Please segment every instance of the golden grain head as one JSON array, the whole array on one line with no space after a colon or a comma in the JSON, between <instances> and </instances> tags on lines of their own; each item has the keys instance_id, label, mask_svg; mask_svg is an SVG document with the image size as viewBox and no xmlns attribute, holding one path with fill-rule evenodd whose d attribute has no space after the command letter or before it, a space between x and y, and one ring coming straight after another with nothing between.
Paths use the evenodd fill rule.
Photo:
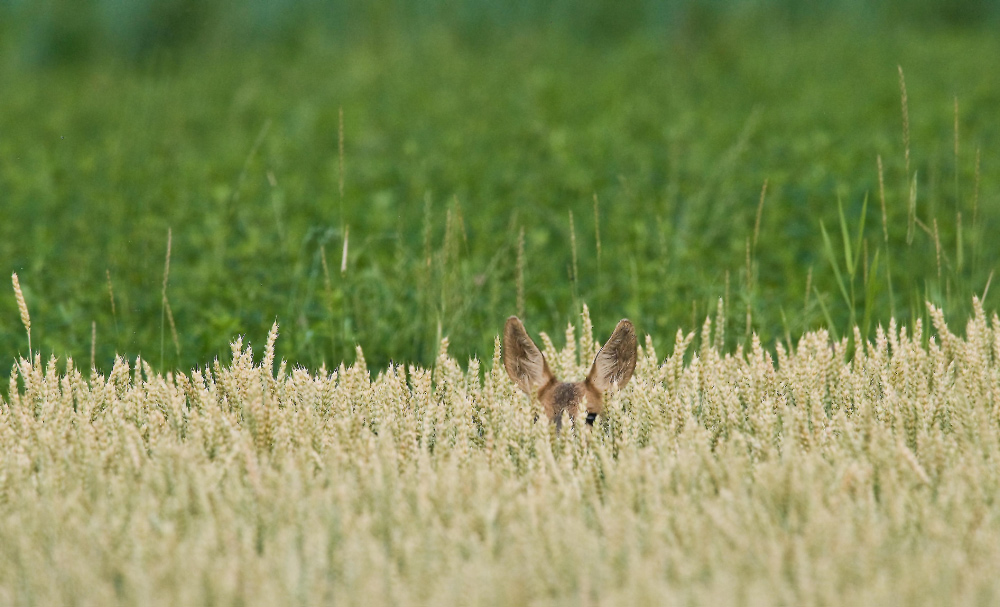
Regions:
<instances>
[{"instance_id":1,"label":"golden grain head","mask_svg":"<svg viewBox=\"0 0 1000 607\"><path fill-rule=\"evenodd\" d=\"M369 371L359 348L356 361L331 372L273 369L277 325L271 329L260 364L241 340L234 344L232 363L185 373L157 374L143 362L118 359L110 375L87 378L72 365L24 361L14 370L8 397L0 403L0 602L10 604L324 604L332 599L356 604L662 604L679 597L692 604L877 604L901 601L916 604L993 603L1000 595L1000 509L995 492L1000 481L1000 319L988 320L978 301L962 335L951 330L941 309L928 308L934 332L925 346L924 326L881 328L847 360L846 341L833 342L827 332L807 333L789 347L753 342L738 353L719 352L709 322L698 348L694 332L678 332L666 359L658 360L648 339L628 387L610 395L592 431L564 417L562 433L535 419L538 407L506 378L498 341L492 361L463 368L442 345L433 371L414 366ZM584 336L567 331L568 344L543 339L545 356L576 368L595 342L586 321Z\"/></svg>"}]
</instances>

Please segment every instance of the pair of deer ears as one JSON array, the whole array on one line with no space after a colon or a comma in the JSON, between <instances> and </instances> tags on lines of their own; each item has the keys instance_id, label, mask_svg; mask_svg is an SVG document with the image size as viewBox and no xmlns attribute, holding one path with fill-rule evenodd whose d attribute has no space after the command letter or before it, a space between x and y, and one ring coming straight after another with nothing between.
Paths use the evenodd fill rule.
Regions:
<instances>
[{"instance_id":1,"label":"pair of deer ears","mask_svg":"<svg viewBox=\"0 0 1000 607\"><path fill-rule=\"evenodd\" d=\"M504 366L511 379L525 392L529 394L555 380L542 353L528 335L521 321L515 316L510 316L506 322L504 332ZM586 380L602 394L616 383L619 389L624 388L632 376L636 362L637 350L637 339L633 325L628 319L621 319L608 341L599 351Z\"/></svg>"}]
</instances>

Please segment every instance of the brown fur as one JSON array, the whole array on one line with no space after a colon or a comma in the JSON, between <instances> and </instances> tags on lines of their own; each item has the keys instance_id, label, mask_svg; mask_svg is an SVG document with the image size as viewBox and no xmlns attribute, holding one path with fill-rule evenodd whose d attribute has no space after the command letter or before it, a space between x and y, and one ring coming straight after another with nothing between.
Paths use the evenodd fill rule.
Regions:
<instances>
[{"instance_id":1,"label":"brown fur","mask_svg":"<svg viewBox=\"0 0 1000 607\"><path fill-rule=\"evenodd\" d=\"M544 356L528 335L521 321L514 315L507 319L504 330L504 365L508 374L521 390L530 395L536 393L546 416L559 427L564 410L573 420L582 404L588 414L588 423L592 423L593 417L602 412L604 404L604 394L615 385L620 389L625 387L632 375L636 362L637 340L633 324L625 318L620 321L608 341L597 355L586 380L573 383L560 382L550 371Z\"/></svg>"}]
</instances>

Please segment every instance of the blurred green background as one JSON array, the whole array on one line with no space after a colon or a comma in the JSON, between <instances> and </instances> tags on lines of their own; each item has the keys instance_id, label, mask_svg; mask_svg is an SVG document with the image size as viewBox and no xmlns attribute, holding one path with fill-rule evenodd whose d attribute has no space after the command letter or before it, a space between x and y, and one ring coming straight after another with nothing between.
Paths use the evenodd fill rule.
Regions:
<instances>
[{"instance_id":1,"label":"blurred green background","mask_svg":"<svg viewBox=\"0 0 1000 607\"><path fill-rule=\"evenodd\" d=\"M770 344L822 326L844 336L855 323L868 335L894 315L908 322L925 316L925 300L944 305L949 318L962 319L997 265L998 187L1000 3L985 1L830 1L818 10L798 2L734 0L493 2L462 0L329 3L316 0L16 0L0 3L0 267L18 273L31 314L33 348L89 366L93 339L96 367L108 372L116 351L166 369L186 369L228 356L228 342L241 333L260 348L274 319L282 325L277 354L305 367L336 366L361 344L370 364L433 361L441 336L449 336L453 354L489 358L505 316L522 313L531 332L559 333L588 303L600 339L625 315L665 353L677 329L694 330L723 303L727 347L748 343L749 329ZM29 350L13 294L0 298L0 366ZM169 230L171 249L166 308L162 293ZM905 74L908 121L904 129L899 66Z\"/></svg>"}]
</instances>

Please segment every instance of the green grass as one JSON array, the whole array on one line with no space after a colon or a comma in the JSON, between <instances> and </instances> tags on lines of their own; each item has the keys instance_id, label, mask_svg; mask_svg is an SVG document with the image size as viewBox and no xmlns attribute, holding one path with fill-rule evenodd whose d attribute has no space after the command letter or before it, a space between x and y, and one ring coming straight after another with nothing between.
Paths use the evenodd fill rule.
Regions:
<instances>
[{"instance_id":1,"label":"green grass","mask_svg":"<svg viewBox=\"0 0 1000 607\"><path fill-rule=\"evenodd\" d=\"M15 295L0 298L0 367L14 368L0 395L0 604L670 604L994 604L997 598L1000 333L994 271L1000 261L992 236L1000 226L998 159L1000 83L993 77L1000 41L990 29L912 21L786 19L766 11L668 29L623 27L612 35L585 36L597 1L564 29L515 20L510 29L444 20L405 31L390 18L347 36L326 26L241 42L198 35L129 56L86 44L49 60L21 56L12 21L0 19L0 270L17 274L31 322L30 344ZM595 354L584 302L601 338L625 315L646 335L635 376L625 392L610 399L594 431L553 433L504 374L494 340L509 313L522 314L533 336L575 325L562 352L540 338L557 376L579 379ZM948 320L971 318L963 338L946 326ZM262 360L242 345L266 343ZM907 84L904 127L900 65Z\"/></svg>"},{"instance_id":2,"label":"green grass","mask_svg":"<svg viewBox=\"0 0 1000 607\"><path fill-rule=\"evenodd\" d=\"M361 344L374 367L391 360L429 363L445 334L456 356L488 356L504 317L517 311L517 239L524 228L524 312L532 326L556 328L576 318L582 301L589 303L599 327L628 316L657 342L700 323L725 296L726 345L747 343L747 324L768 343L821 326L843 335L854 320L868 331L890 319L923 317L925 299L963 315L973 292L981 295L998 258L990 239L999 218L996 150L1000 85L988 75L1000 45L991 31L834 24L792 29L761 19L668 36L641 33L598 43L528 27L476 42L445 29L339 42L306 32L293 43L225 49L207 43L129 63L113 59L45 68L3 67L4 95L0 96L0 265L19 274L32 316L35 348L88 365L95 322L97 368L108 371L117 352L169 370L205 364L225 351L234 334L260 340L276 317L285 328L278 355L305 366L336 365ZM28 350L13 297L0 298L0 368ZM180 340L176 349L161 301L168 229L173 235L167 295ZM906 70L911 168L905 168L898 65ZM884 164L888 243L884 242L876 160ZM339 109L344 115L344 196L339 196ZM752 243L761 187L768 182L756 244ZM917 223L907 214L910 185L915 178ZM954 99L959 107L959 155L954 154ZM340 272L345 227L350 233L346 271Z\"/></svg>"}]
</instances>

